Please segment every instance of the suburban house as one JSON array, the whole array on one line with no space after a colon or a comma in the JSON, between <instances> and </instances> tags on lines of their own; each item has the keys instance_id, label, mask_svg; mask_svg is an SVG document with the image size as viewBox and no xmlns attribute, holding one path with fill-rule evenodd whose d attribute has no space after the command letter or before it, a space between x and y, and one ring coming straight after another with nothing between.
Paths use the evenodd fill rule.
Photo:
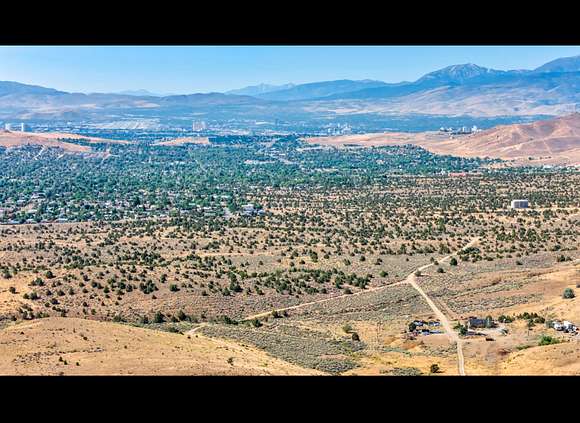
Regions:
<instances>
[{"instance_id":1,"label":"suburban house","mask_svg":"<svg viewBox=\"0 0 580 423\"><path fill-rule=\"evenodd\" d=\"M495 326L494 325L493 319L482 319L474 317L469 317L468 321L467 322L467 327L470 328L483 328Z\"/></svg>"}]
</instances>

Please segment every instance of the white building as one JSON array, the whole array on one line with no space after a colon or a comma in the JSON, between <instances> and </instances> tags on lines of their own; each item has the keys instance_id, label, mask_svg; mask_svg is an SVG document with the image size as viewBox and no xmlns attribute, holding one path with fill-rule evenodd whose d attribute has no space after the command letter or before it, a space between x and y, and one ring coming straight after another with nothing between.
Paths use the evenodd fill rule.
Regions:
<instances>
[{"instance_id":1,"label":"white building","mask_svg":"<svg viewBox=\"0 0 580 423\"><path fill-rule=\"evenodd\" d=\"M207 129L207 124L203 121L194 121L192 125L192 130L195 132L199 132Z\"/></svg>"},{"instance_id":2,"label":"white building","mask_svg":"<svg viewBox=\"0 0 580 423\"><path fill-rule=\"evenodd\" d=\"M12 129L12 127L10 123L5 123L4 128L7 131L11 131Z\"/></svg>"},{"instance_id":3,"label":"white building","mask_svg":"<svg viewBox=\"0 0 580 423\"><path fill-rule=\"evenodd\" d=\"M529 203L527 199L517 199L511 201L511 208L514 209L526 209L529 207Z\"/></svg>"},{"instance_id":4,"label":"white building","mask_svg":"<svg viewBox=\"0 0 580 423\"><path fill-rule=\"evenodd\" d=\"M21 132L26 132L27 130L27 125L25 123L21 123L20 126L21 130L20 128Z\"/></svg>"},{"instance_id":5,"label":"white building","mask_svg":"<svg viewBox=\"0 0 580 423\"><path fill-rule=\"evenodd\" d=\"M562 324L565 329L570 329L574 327L573 323L568 321L563 321Z\"/></svg>"}]
</instances>

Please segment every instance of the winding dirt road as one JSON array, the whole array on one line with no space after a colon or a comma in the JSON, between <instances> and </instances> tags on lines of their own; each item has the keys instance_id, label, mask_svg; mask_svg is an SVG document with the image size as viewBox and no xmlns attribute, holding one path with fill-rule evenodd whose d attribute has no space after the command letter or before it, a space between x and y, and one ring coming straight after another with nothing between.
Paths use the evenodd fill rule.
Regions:
<instances>
[{"instance_id":1,"label":"winding dirt road","mask_svg":"<svg viewBox=\"0 0 580 423\"><path fill-rule=\"evenodd\" d=\"M465 376L465 371L464 358L462 346L462 341L452 327L449 321L445 315L436 305L433 301L417 283L417 276L414 274L418 271L423 271L434 265L434 263L430 263L420 267L411 273L402 281L383 286L375 287L364 290L351 294L345 294L329 298L303 303L289 307L276 309L277 312L289 311L306 307L311 305L323 303L346 297L351 297L384 290L394 286L399 286L405 284L411 285L424 299L437 317L451 342L456 344L457 351L458 371L460 375ZM471 241L459 250L440 259L438 263L447 261L456 256L458 252L473 245L479 241L479 238L473 238ZM264 312L248 316L243 319L245 321L262 318L271 315L272 311ZM207 323L203 323L186 333L187 334L192 334L207 326Z\"/></svg>"}]
</instances>

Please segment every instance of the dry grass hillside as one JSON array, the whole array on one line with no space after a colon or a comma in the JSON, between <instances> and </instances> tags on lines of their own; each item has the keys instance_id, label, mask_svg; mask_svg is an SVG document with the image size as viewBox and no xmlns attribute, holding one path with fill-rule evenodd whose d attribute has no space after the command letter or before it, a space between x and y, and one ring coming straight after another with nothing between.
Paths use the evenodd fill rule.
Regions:
<instances>
[{"instance_id":1,"label":"dry grass hillside","mask_svg":"<svg viewBox=\"0 0 580 423\"><path fill-rule=\"evenodd\" d=\"M528 124L508 125L500 126L472 135L436 143L423 144L425 147L436 153L451 154L468 157L477 156L486 156L504 159L526 159L530 157L537 159L541 159L543 163L580 165L580 114L576 113L571 115L560 118L535 122Z\"/></svg>"},{"instance_id":2,"label":"dry grass hillside","mask_svg":"<svg viewBox=\"0 0 580 423\"><path fill-rule=\"evenodd\" d=\"M14 131L0 131L0 147L13 148L28 145L33 145L51 148L60 148L67 152L76 153L87 153L92 151L91 147L84 145L78 145L68 140L81 140L88 143L126 144L130 142L126 141L118 140L111 140L93 137L87 137L76 134L60 133L34 133Z\"/></svg>"},{"instance_id":3,"label":"dry grass hillside","mask_svg":"<svg viewBox=\"0 0 580 423\"><path fill-rule=\"evenodd\" d=\"M153 145L166 146L177 146L189 144L198 144L209 145L210 143L208 137L180 137L182 138L177 138L170 140L158 142Z\"/></svg>"},{"instance_id":4,"label":"dry grass hillside","mask_svg":"<svg viewBox=\"0 0 580 423\"><path fill-rule=\"evenodd\" d=\"M308 143L330 146L339 146L352 145L368 147L387 145L415 144L437 154L445 154L464 157L489 157L507 160L524 161L531 164L580 165L580 113L575 113L564 117L525 124L503 125L479 133L451 138L444 134L434 132L412 133L380 133L326 137L315 137L307 139Z\"/></svg>"},{"instance_id":5,"label":"dry grass hillside","mask_svg":"<svg viewBox=\"0 0 580 423\"><path fill-rule=\"evenodd\" d=\"M506 375L580 375L580 352L577 341L526 349L513 353L506 361L501 364L499 374Z\"/></svg>"},{"instance_id":6,"label":"dry grass hillside","mask_svg":"<svg viewBox=\"0 0 580 423\"><path fill-rule=\"evenodd\" d=\"M83 153L90 152L91 148L87 146L74 144L69 142L59 141L61 140L37 136L36 134L28 134L12 132L0 132L0 146L7 148L13 148L28 145L32 145L53 148L60 148L67 152L76 153Z\"/></svg>"},{"instance_id":7,"label":"dry grass hillside","mask_svg":"<svg viewBox=\"0 0 580 423\"><path fill-rule=\"evenodd\" d=\"M0 374L7 375L204 375L298 375L321 374L314 370L302 368L271 356L259 350L229 341L207 338L198 333L189 336L140 328L114 323L93 321L74 318L60 318L54 317L15 324L0 330Z\"/></svg>"}]
</instances>

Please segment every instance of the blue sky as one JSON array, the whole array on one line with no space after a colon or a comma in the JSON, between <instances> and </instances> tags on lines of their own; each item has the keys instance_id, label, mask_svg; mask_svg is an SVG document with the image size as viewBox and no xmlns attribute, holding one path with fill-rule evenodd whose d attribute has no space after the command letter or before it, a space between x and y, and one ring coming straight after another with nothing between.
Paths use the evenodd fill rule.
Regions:
<instances>
[{"instance_id":1,"label":"blue sky","mask_svg":"<svg viewBox=\"0 0 580 423\"><path fill-rule=\"evenodd\" d=\"M471 63L502 70L515 69L531 69L556 58L580 55L580 46L494 46L487 47L449 46L424 47L400 46L333 46L232 46L161 46L53 47L0 47L0 80L8 80L77 92L113 92L125 90L145 89L158 93L185 93L223 91L261 83L280 84L289 82L300 83L339 79L375 79L389 82L412 81L429 72L452 64Z\"/></svg>"}]
</instances>

